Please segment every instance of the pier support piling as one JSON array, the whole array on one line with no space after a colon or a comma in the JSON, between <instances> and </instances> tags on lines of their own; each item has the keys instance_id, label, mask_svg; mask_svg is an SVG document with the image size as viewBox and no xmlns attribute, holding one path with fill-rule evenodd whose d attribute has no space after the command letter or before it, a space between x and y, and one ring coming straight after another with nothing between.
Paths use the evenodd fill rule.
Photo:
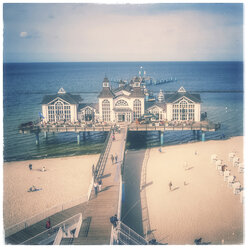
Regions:
<instances>
[{"instance_id":1,"label":"pier support piling","mask_svg":"<svg viewBox=\"0 0 248 248\"><path fill-rule=\"evenodd\" d=\"M46 131L44 133L44 138L47 139L48 137L48 135Z\"/></svg>"},{"instance_id":2,"label":"pier support piling","mask_svg":"<svg viewBox=\"0 0 248 248\"><path fill-rule=\"evenodd\" d=\"M86 135L84 131L83 134L83 139L85 142Z\"/></svg>"},{"instance_id":3,"label":"pier support piling","mask_svg":"<svg viewBox=\"0 0 248 248\"><path fill-rule=\"evenodd\" d=\"M77 144L80 145L80 131L77 135Z\"/></svg>"},{"instance_id":4,"label":"pier support piling","mask_svg":"<svg viewBox=\"0 0 248 248\"><path fill-rule=\"evenodd\" d=\"M160 144L163 145L164 143L164 132L163 131L159 131L160 133Z\"/></svg>"},{"instance_id":5,"label":"pier support piling","mask_svg":"<svg viewBox=\"0 0 248 248\"><path fill-rule=\"evenodd\" d=\"M193 130L193 135L195 139L196 136L196 130Z\"/></svg>"},{"instance_id":6,"label":"pier support piling","mask_svg":"<svg viewBox=\"0 0 248 248\"><path fill-rule=\"evenodd\" d=\"M198 141L200 138L200 131L198 129L196 132L196 137Z\"/></svg>"},{"instance_id":7,"label":"pier support piling","mask_svg":"<svg viewBox=\"0 0 248 248\"><path fill-rule=\"evenodd\" d=\"M37 133L39 132L35 133L36 137L36 145L39 145L39 133Z\"/></svg>"},{"instance_id":8,"label":"pier support piling","mask_svg":"<svg viewBox=\"0 0 248 248\"><path fill-rule=\"evenodd\" d=\"M206 141L205 140L205 133L206 132L202 131L202 142Z\"/></svg>"}]
</instances>

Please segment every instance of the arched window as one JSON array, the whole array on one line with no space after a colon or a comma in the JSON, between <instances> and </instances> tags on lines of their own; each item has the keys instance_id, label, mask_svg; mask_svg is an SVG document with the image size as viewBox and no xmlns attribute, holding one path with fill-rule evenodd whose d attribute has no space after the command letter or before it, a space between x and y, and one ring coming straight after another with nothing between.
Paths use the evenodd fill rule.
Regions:
<instances>
[{"instance_id":1,"label":"arched window","mask_svg":"<svg viewBox=\"0 0 248 248\"><path fill-rule=\"evenodd\" d=\"M195 107L193 101L192 103L187 101L184 99L182 99L179 103L175 104L173 104L173 120L194 120L195 111L194 109Z\"/></svg>"},{"instance_id":2,"label":"arched window","mask_svg":"<svg viewBox=\"0 0 248 248\"><path fill-rule=\"evenodd\" d=\"M107 121L106 122L110 121L110 102L108 100L104 100L102 103L102 115L103 121Z\"/></svg>"},{"instance_id":3,"label":"arched window","mask_svg":"<svg viewBox=\"0 0 248 248\"><path fill-rule=\"evenodd\" d=\"M48 106L48 120L53 122L54 121L56 122L60 120L71 120L71 109L69 104L61 102L62 101L56 101L55 103Z\"/></svg>"},{"instance_id":4,"label":"arched window","mask_svg":"<svg viewBox=\"0 0 248 248\"><path fill-rule=\"evenodd\" d=\"M64 120L64 112L63 103L58 101L58 102L55 103L54 105L55 105L56 121L63 120Z\"/></svg>"},{"instance_id":5,"label":"arched window","mask_svg":"<svg viewBox=\"0 0 248 248\"><path fill-rule=\"evenodd\" d=\"M180 103L180 120L187 120L187 115L188 111L187 107L188 103L184 100L183 99Z\"/></svg>"},{"instance_id":6,"label":"arched window","mask_svg":"<svg viewBox=\"0 0 248 248\"><path fill-rule=\"evenodd\" d=\"M115 106L128 106L128 103L124 100L120 99L122 100L118 100L115 104Z\"/></svg>"},{"instance_id":7,"label":"arched window","mask_svg":"<svg viewBox=\"0 0 248 248\"><path fill-rule=\"evenodd\" d=\"M93 120L94 114L94 113L93 109L92 109L88 107L85 109L84 118L84 120L89 121Z\"/></svg>"},{"instance_id":8,"label":"arched window","mask_svg":"<svg viewBox=\"0 0 248 248\"><path fill-rule=\"evenodd\" d=\"M133 112L134 120L139 119L137 118L141 117L141 101L137 99L135 101L134 99L133 106Z\"/></svg>"}]
</instances>

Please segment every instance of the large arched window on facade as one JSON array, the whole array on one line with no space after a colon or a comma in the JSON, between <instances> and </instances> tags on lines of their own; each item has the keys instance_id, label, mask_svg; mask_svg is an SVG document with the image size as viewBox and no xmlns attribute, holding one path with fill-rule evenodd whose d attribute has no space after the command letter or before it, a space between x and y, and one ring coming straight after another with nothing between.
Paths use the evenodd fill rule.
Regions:
<instances>
[{"instance_id":1,"label":"large arched window on facade","mask_svg":"<svg viewBox=\"0 0 248 248\"><path fill-rule=\"evenodd\" d=\"M56 122L61 120L66 121L71 120L71 112L70 105L62 102L60 101L55 102L55 103L48 106L48 120L52 122Z\"/></svg>"},{"instance_id":2,"label":"large arched window on facade","mask_svg":"<svg viewBox=\"0 0 248 248\"><path fill-rule=\"evenodd\" d=\"M137 99L135 101L134 99L133 106L133 112L134 120L139 119L137 118L141 117L141 101Z\"/></svg>"},{"instance_id":3,"label":"large arched window on facade","mask_svg":"<svg viewBox=\"0 0 248 248\"><path fill-rule=\"evenodd\" d=\"M118 100L115 104L115 106L128 106L128 103L124 100L120 99L122 100Z\"/></svg>"},{"instance_id":4,"label":"large arched window on facade","mask_svg":"<svg viewBox=\"0 0 248 248\"><path fill-rule=\"evenodd\" d=\"M63 103L62 102L57 102L53 105L55 105L55 111L56 117L56 121L63 120L64 120L64 119Z\"/></svg>"},{"instance_id":5,"label":"large arched window on facade","mask_svg":"<svg viewBox=\"0 0 248 248\"><path fill-rule=\"evenodd\" d=\"M188 112L188 108L187 110L188 103L184 100L183 99L180 103L180 120L187 120Z\"/></svg>"},{"instance_id":6,"label":"large arched window on facade","mask_svg":"<svg viewBox=\"0 0 248 248\"><path fill-rule=\"evenodd\" d=\"M195 112L195 110L194 103L188 102L184 99L179 102L180 103L173 104L173 120L194 120Z\"/></svg>"},{"instance_id":7,"label":"large arched window on facade","mask_svg":"<svg viewBox=\"0 0 248 248\"><path fill-rule=\"evenodd\" d=\"M103 121L107 121L106 122L110 121L110 102L108 100L104 100L102 103L102 115Z\"/></svg>"}]
</instances>

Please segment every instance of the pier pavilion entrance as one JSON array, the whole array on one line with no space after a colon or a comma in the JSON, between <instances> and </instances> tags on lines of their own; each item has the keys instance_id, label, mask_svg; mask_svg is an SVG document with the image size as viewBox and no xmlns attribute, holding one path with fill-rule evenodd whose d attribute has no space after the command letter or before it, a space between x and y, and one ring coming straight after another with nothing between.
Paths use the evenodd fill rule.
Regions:
<instances>
[{"instance_id":1,"label":"pier pavilion entrance","mask_svg":"<svg viewBox=\"0 0 248 248\"><path fill-rule=\"evenodd\" d=\"M131 122L132 120L132 113L131 109L120 109L116 110L115 108L115 120L118 122Z\"/></svg>"}]
</instances>

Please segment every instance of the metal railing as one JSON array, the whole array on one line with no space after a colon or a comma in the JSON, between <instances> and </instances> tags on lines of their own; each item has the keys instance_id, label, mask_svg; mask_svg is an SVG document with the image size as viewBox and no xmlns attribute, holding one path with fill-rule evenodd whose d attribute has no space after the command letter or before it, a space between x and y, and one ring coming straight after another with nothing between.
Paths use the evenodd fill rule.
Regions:
<instances>
[{"instance_id":1,"label":"metal railing","mask_svg":"<svg viewBox=\"0 0 248 248\"><path fill-rule=\"evenodd\" d=\"M111 128L106 138L103 149L102 150L101 154L97 163L94 173L94 179L97 179L102 176L108 156L109 152L112 142L111 135L113 131L112 128Z\"/></svg>"},{"instance_id":2,"label":"metal railing","mask_svg":"<svg viewBox=\"0 0 248 248\"><path fill-rule=\"evenodd\" d=\"M156 123L144 124L139 124L133 123L129 124L129 130L132 131L156 131L175 130L194 130L211 131L215 131L219 129L220 129L221 126L220 123L215 124L208 120L208 121L195 122L189 123L181 123L183 122L173 123L173 122L165 124Z\"/></svg>"},{"instance_id":3,"label":"metal railing","mask_svg":"<svg viewBox=\"0 0 248 248\"><path fill-rule=\"evenodd\" d=\"M114 239L115 239L114 243L118 244L127 245L147 245L148 243L142 236L137 233L132 229L120 221L119 221L117 226L115 230L114 230L116 233L116 235L114 235Z\"/></svg>"},{"instance_id":4,"label":"metal railing","mask_svg":"<svg viewBox=\"0 0 248 248\"><path fill-rule=\"evenodd\" d=\"M9 237L11 235L28 227L53 215L57 213L70 208L88 201L88 195L86 195L82 197L75 200L71 201L61 204L55 206L50 208L43 212L33 216L20 222L9 227L5 229L5 237ZM92 185L90 183L89 189L93 188L92 187Z\"/></svg>"},{"instance_id":5,"label":"metal railing","mask_svg":"<svg viewBox=\"0 0 248 248\"><path fill-rule=\"evenodd\" d=\"M68 238L74 237L74 238L78 237L78 235L82 222L82 213L79 213L54 226L52 229L46 230L25 241L20 244L23 245L35 245L39 244L43 245L51 243L55 244L56 242L57 246L61 241L64 236L64 232L63 227L67 225L68 229L72 228L76 229L76 231L74 235L68 235Z\"/></svg>"}]
</instances>

